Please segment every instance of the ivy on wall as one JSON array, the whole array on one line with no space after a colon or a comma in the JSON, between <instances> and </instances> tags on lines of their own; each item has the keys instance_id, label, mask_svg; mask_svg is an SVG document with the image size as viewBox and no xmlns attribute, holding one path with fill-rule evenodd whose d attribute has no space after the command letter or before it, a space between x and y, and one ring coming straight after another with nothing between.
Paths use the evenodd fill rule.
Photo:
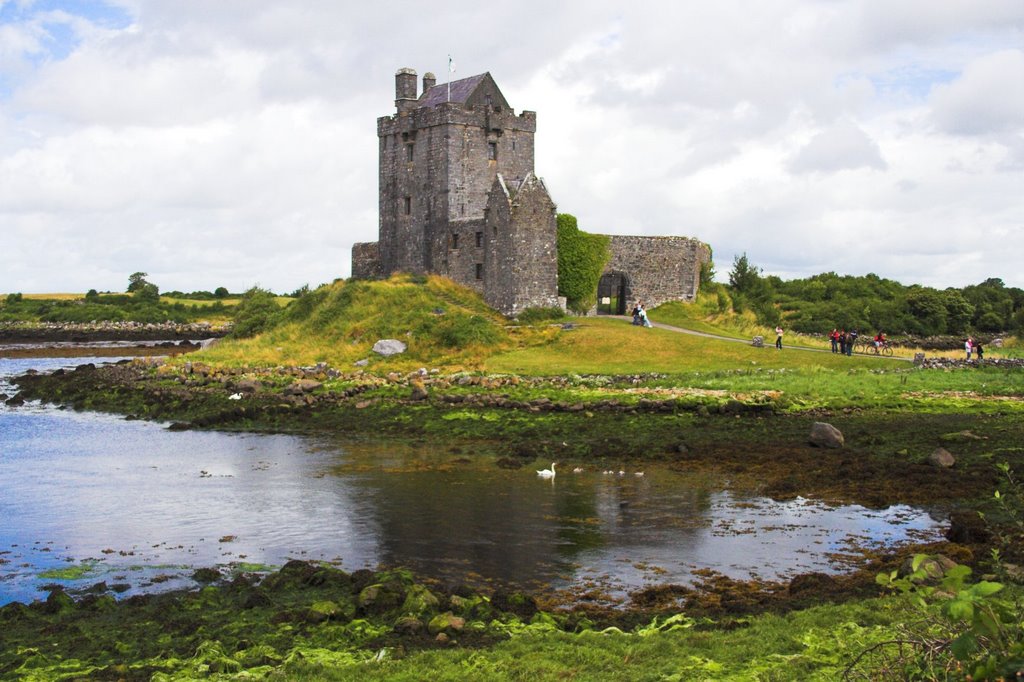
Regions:
<instances>
[{"instance_id":1,"label":"ivy on wall","mask_svg":"<svg viewBox=\"0 0 1024 682\"><path fill-rule=\"evenodd\" d=\"M601 274L611 257L609 248L610 238L605 235L590 234L579 230L576 217L569 214L558 214L557 219L558 276L558 293L566 298L568 310L578 313L585 313L595 304L598 285Z\"/></svg>"}]
</instances>

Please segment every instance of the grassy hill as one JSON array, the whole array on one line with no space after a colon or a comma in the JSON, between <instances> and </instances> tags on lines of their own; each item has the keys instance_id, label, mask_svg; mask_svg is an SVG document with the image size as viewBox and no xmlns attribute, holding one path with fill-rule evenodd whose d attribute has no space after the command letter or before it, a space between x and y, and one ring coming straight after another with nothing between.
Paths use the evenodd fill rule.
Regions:
<instances>
[{"instance_id":1,"label":"grassy hill","mask_svg":"<svg viewBox=\"0 0 1024 682\"><path fill-rule=\"evenodd\" d=\"M751 345L657 329L640 328L614 318L572 318L568 329L544 319L535 324L507 319L490 308L475 291L438 276L418 277L399 275L385 281L340 281L324 286L294 301L271 322L267 331L252 338L228 340L204 354L209 362L233 365L311 365L324 362L343 369L357 361L368 358L370 369L402 371L421 366L541 375L572 373L599 373L678 372L758 367L767 368L818 366L830 368L879 367L879 359L862 357L844 358L830 354L756 348ZM651 313L654 320L744 340L751 337L735 325L724 329L694 317L703 309L694 305L692 314L683 303L670 303ZM395 338L408 344L407 353L385 359L372 352L375 341Z\"/></svg>"},{"instance_id":2,"label":"grassy hill","mask_svg":"<svg viewBox=\"0 0 1024 682\"><path fill-rule=\"evenodd\" d=\"M229 340L210 350L204 358L211 362L233 365L309 365L324 362L340 367L350 366L358 360L367 359L379 365L382 359L371 351L374 343L382 339L399 339L408 345L408 351L387 361L388 369L399 370L426 364L476 367L480 359L522 343L522 335L510 328L507 320L484 303L480 295L441 276L417 277L398 275L386 281L339 281L319 288L294 301L270 322L266 331L252 338ZM528 328L527 335L534 339L539 335Z\"/></svg>"}]
</instances>

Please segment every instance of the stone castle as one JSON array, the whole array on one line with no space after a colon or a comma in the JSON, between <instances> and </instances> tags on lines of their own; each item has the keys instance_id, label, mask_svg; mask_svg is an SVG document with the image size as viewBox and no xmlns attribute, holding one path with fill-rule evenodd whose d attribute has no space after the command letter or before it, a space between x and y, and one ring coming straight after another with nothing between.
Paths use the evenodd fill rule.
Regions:
<instances>
[{"instance_id":1,"label":"stone castle","mask_svg":"<svg viewBox=\"0 0 1024 682\"><path fill-rule=\"evenodd\" d=\"M396 113L377 119L379 146L379 241L352 246L352 277L379 278L398 272L441 274L481 292L488 304L509 316L528 308L564 305L558 296L556 207L542 179L534 174L535 111L523 111L517 116L489 73L438 85L432 72L424 74L420 94L415 70L403 67L395 75ZM624 314L627 304L641 298L649 308L671 300L693 300L698 290L701 264L711 258L708 245L686 237L610 236L611 257L599 284L597 312Z\"/></svg>"}]
</instances>

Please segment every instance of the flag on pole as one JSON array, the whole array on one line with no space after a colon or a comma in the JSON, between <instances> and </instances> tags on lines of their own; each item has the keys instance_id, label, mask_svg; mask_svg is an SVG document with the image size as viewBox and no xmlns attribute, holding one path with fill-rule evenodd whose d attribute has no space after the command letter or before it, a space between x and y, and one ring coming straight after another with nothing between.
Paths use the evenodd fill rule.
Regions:
<instances>
[{"instance_id":1,"label":"flag on pole","mask_svg":"<svg viewBox=\"0 0 1024 682\"><path fill-rule=\"evenodd\" d=\"M456 67L451 55L448 55L449 61L449 77L447 80L447 101L450 102L451 80L451 74L455 72Z\"/></svg>"}]
</instances>

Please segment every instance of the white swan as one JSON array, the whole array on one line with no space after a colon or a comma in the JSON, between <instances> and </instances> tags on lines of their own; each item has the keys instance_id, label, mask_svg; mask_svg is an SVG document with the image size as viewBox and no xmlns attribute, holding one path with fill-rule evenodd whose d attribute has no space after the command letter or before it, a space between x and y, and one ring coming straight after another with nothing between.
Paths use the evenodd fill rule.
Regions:
<instances>
[{"instance_id":1,"label":"white swan","mask_svg":"<svg viewBox=\"0 0 1024 682\"><path fill-rule=\"evenodd\" d=\"M556 476L555 469L555 464L557 463L552 462L551 469L537 470L538 476L546 478L550 478Z\"/></svg>"}]
</instances>

